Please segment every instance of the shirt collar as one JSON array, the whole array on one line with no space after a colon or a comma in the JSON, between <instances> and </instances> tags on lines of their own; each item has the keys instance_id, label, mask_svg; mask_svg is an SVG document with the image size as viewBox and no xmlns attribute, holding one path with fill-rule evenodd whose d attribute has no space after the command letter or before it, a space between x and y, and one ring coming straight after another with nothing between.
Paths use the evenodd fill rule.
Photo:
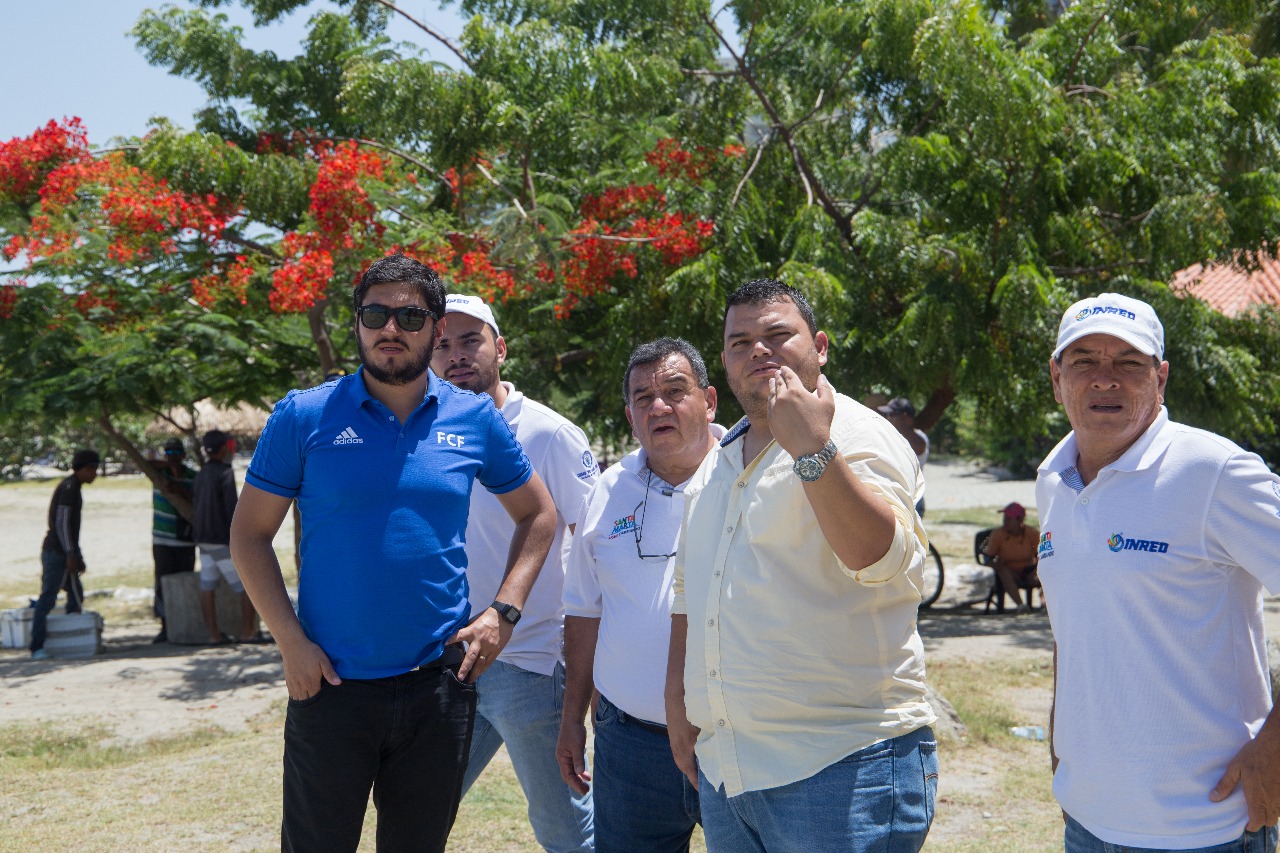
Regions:
<instances>
[{"instance_id":1,"label":"shirt collar","mask_svg":"<svg viewBox=\"0 0 1280 853\"><path fill-rule=\"evenodd\" d=\"M744 415L735 425L728 430L720 442L720 447L726 447L731 444L746 433L750 427L750 423L749 418Z\"/></svg>"},{"instance_id":2,"label":"shirt collar","mask_svg":"<svg viewBox=\"0 0 1280 853\"><path fill-rule=\"evenodd\" d=\"M1166 407L1162 405L1155 420L1119 459L1106 466L1102 470L1133 472L1150 468L1163 455L1171 440L1171 435L1166 428L1170 423ZM1040 474L1057 473L1066 478L1068 471L1075 471L1079 453L1074 431L1072 431L1050 453L1038 468Z\"/></svg>"}]
</instances>

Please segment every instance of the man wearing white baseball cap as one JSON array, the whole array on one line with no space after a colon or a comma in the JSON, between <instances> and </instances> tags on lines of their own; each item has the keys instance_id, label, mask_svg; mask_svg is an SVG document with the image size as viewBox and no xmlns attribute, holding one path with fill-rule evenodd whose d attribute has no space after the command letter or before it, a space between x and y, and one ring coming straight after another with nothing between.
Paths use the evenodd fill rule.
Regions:
<instances>
[{"instance_id":1,"label":"man wearing white baseball cap","mask_svg":"<svg viewBox=\"0 0 1280 853\"><path fill-rule=\"evenodd\" d=\"M452 294L446 296L444 330L430 363L436 375L466 390L490 395L550 492L559 514L556 538L523 610L503 614L510 622L518 622L510 642L477 681L479 699L463 788L466 793L504 742L528 802L529 819L538 842L550 853L594 850L594 826L591 794L576 795L561 779L555 753L560 724L565 669L561 656L564 617L563 604L565 539L585 497L598 477L599 469L582 430L546 406L525 397L509 382L502 381L500 371L507 358L507 347L490 306L477 296ZM473 489L465 545L468 563L467 576L473 612L488 608L503 580L513 523L492 494Z\"/></svg>"},{"instance_id":2,"label":"man wearing white baseball cap","mask_svg":"<svg viewBox=\"0 0 1280 853\"><path fill-rule=\"evenodd\" d=\"M1280 713L1272 709L1262 615L1262 589L1280 590L1280 481L1258 457L1217 435L1173 422L1163 404L1168 372L1162 326L1150 304L1108 292L1073 304L1064 314L1049 367L1056 399L1063 405L1073 430L1040 465L1036 487L1041 526L1038 569L1055 637L1055 695L1051 716L1054 792L1064 812L1066 853L1099 853L1115 849L1274 853L1280 808Z\"/></svg>"}]
</instances>

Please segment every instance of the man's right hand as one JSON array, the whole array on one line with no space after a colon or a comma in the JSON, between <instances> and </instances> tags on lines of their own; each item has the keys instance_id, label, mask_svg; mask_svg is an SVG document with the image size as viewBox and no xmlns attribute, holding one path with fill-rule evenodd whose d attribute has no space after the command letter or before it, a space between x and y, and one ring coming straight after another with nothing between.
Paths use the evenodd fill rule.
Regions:
<instances>
[{"instance_id":1,"label":"man's right hand","mask_svg":"<svg viewBox=\"0 0 1280 853\"><path fill-rule=\"evenodd\" d=\"M280 646L289 698L299 701L309 699L319 692L323 679L336 687L341 681L325 652L316 644L308 640L303 640L294 645Z\"/></svg>"},{"instance_id":2,"label":"man's right hand","mask_svg":"<svg viewBox=\"0 0 1280 853\"><path fill-rule=\"evenodd\" d=\"M591 775L586 768L585 758L586 728L584 722L576 721L562 720L555 752L563 780L573 790L580 795L588 792Z\"/></svg>"},{"instance_id":3,"label":"man's right hand","mask_svg":"<svg viewBox=\"0 0 1280 853\"><path fill-rule=\"evenodd\" d=\"M78 555L68 554L66 558L66 571L72 575L78 575L86 572L86 565L82 557Z\"/></svg>"},{"instance_id":4,"label":"man's right hand","mask_svg":"<svg viewBox=\"0 0 1280 853\"><path fill-rule=\"evenodd\" d=\"M670 713L667 728L673 756L677 766L691 782L696 790L698 786L698 772L695 752L695 748L700 729L681 717L677 719L672 719Z\"/></svg>"}]
</instances>

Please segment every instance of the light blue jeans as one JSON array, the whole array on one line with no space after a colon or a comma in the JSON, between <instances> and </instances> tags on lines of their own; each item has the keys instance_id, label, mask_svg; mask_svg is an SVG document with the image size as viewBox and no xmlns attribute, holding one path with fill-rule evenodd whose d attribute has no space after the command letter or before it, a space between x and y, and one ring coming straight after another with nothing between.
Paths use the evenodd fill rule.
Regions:
<instances>
[{"instance_id":1,"label":"light blue jeans","mask_svg":"<svg viewBox=\"0 0 1280 853\"><path fill-rule=\"evenodd\" d=\"M933 818L938 775L937 746L933 731L927 726L913 732L860 750L803 780L782 786L727 797L722 786L714 789L704 775L699 774L699 790L705 838L709 853L834 853L841 850L856 853L916 853L923 845Z\"/></svg>"},{"instance_id":2,"label":"light blue jeans","mask_svg":"<svg viewBox=\"0 0 1280 853\"><path fill-rule=\"evenodd\" d=\"M476 681L479 698L463 787L464 796L504 742L517 777L528 803L528 817L538 843L549 853L571 853L594 850L592 794L576 795L562 779L555 753L560 725L564 686L564 668L559 663L551 676L535 673L506 663L498 659Z\"/></svg>"},{"instance_id":3,"label":"light blue jeans","mask_svg":"<svg viewBox=\"0 0 1280 853\"><path fill-rule=\"evenodd\" d=\"M1243 833L1239 838L1220 844L1185 850L1172 851L1155 848L1140 848L1105 842L1095 836L1072 818L1068 817L1064 832L1064 850L1068 853L1277 853L1277 830L1276 826L1264 827L1253 833Z\"/></svg>"}]
</instances>

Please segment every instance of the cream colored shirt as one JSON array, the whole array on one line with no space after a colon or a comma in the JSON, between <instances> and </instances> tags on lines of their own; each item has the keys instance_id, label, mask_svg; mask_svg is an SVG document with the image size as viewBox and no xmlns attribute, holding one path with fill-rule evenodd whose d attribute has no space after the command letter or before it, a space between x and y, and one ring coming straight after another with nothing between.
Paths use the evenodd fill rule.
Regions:
<instances>
[{"instance_id":1,"label":"cream colored shirt","mask_svg":"<svg viewBox=\"0 0 1280 853\"><path fill-rule=\"evenodd\" d=\"M925 698L923 646L916 627L926 538L913 506L924 490L918 461L908 444L882 416L847 397L838 394L831 438L862 482L888 502L897 519L893 543L880 561L857 572L843 565L826 542L789 455L774 441L754 460L744 465L741 438L747 422L740 422L705 460L686 488L684 527L675 567L673 614L688 614L685 677L687 716L701 730L696 749L700 768L710 782L732 796L800 781L858 750L934 722L935 717Z\"/></svg>"}]
</instances>

